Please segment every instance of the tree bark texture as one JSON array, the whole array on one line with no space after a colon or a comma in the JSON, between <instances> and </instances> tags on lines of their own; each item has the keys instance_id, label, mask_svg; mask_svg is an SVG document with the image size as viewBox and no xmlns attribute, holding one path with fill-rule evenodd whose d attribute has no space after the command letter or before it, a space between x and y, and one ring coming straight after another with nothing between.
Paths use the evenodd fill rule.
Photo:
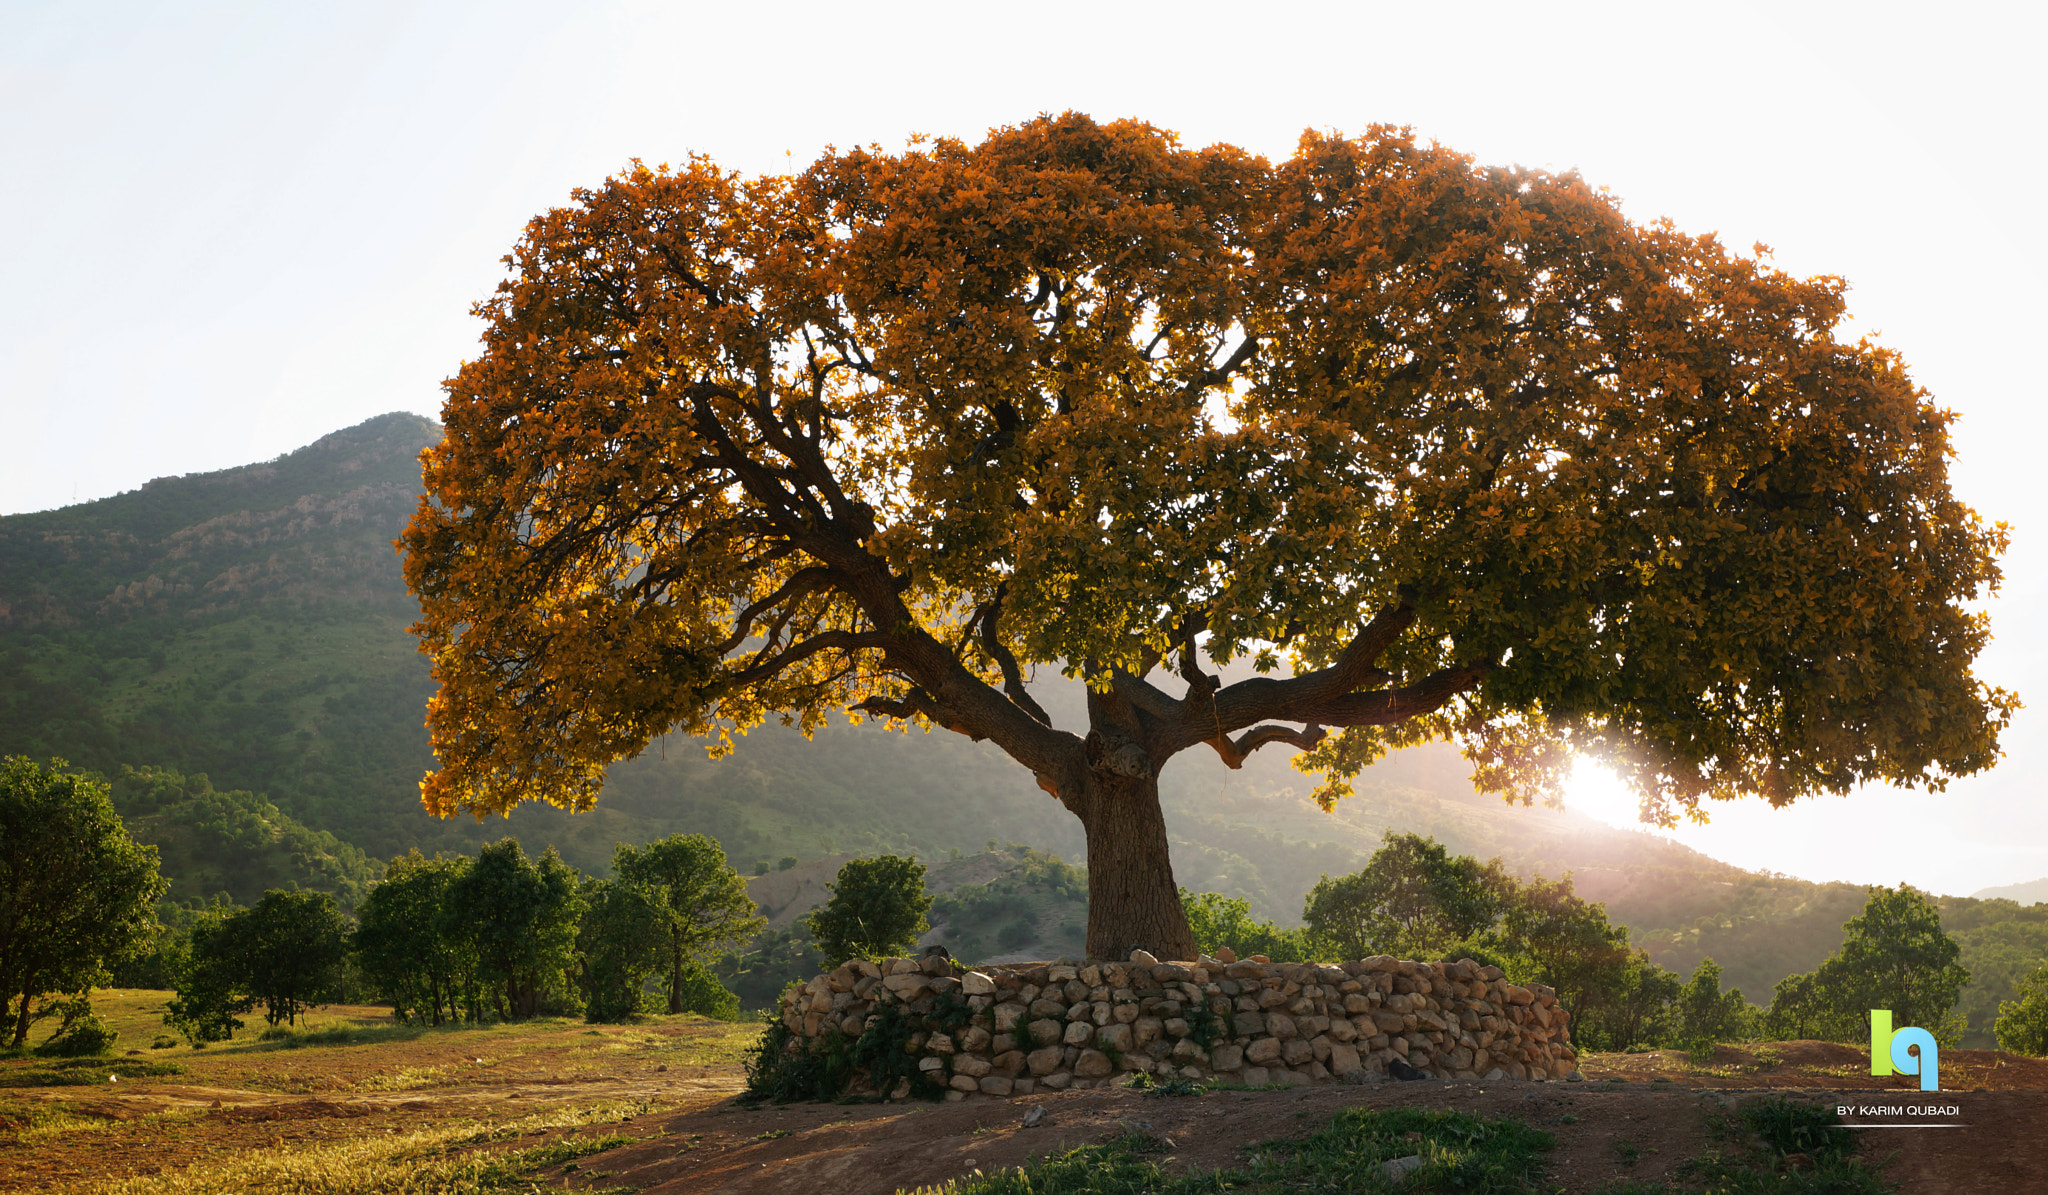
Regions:
<instances>
[{"instance_id":1,"label":"tree bark texture","mask_svg":"<svg viewBox=\"0 0 2048 1195\"><path fill-rule=\"evenodd\" d=\"M1162 960L1193 960L1196 950L1173 875L1156 773L1140 777L1096 776L1085 824L1089 894L1086 952L1089 959L1126 959L1133 949L1143 948Z\"/></svg>"}]
</instances>

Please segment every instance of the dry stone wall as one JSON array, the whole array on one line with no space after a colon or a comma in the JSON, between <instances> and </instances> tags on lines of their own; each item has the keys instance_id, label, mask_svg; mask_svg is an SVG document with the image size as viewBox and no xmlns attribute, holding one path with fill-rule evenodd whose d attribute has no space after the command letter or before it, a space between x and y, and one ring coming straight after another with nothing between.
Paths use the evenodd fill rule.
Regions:
<instances>
[{"instance_id":1,"label":"dry stone wall","mask_svg":"<svg viewBox=\"0 0 2048 1195\"><path fill-rule=\"evenodd\" d=\"M793 1051L845 1049L856 1038L873 1042L886 1023L916 1062L916 1078L897 1079L888 1097L909 1097L918 1082L944 1088L953 1099L1087 1088L1143 1071L1161 1078L1214 1079L1254 1086L1369 1080L1405 1066L1442 1078L1565 1078L1575 1070L1567 1014L1548 987L1507 983L1499 969L1470 961L1422 962L1380 956L1342 964L1291 964L1203 957L1191 963L1159 962L1140 950L1128 961L1018 964L967 971L936 952L919 959L856 960L785 992L781 1013Z\"/></svg>"}]
</instances>

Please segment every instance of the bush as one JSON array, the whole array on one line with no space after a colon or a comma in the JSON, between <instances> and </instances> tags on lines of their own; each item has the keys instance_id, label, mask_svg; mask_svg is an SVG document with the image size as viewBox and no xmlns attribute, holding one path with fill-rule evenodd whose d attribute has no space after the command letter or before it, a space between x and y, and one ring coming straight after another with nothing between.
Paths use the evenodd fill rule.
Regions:
<instances>
[{"instance_id":1,"label":"bush","mask_svg":"<svg viewBox=\"0 0 2048 1195\"><path fill-rule=\"evenodd\" d=\"M2017 1000L2001 1002L1995 1032L2000 1048L2016 1053L2038 1056L2048 1055L2048 967L2042 967L2017 984Z\"/></svg>"},{"instance_id":2,"label":"bush","mask_svg":"<svg viewBox=\"0 0 2048 1195\"><path fill-rule=\"evenodd\" d=\"M701 963L692 961L684 966L679 985L681 1000L681 1011L695 1013L718 1020L735 1021L740 1019L741 1009L739 997L721 983L717 976Z\"/></svg>"},{"instance_id":3,"label":"bush","mask_svg":"<svg viewBox=\"0 0 2048 1195\"><path fill-rule=\"evenodd\" d=\"M61 1002L47 1011L61 1012L63 1020L57 1031L32 1052L38 1057L79 1058L109 1053L118 1035L93 1011L88 994L81 994Z\"/></svg>"},{"instance_id":4,"label":"bush","mask_svg":"<svg viewBox=\"0 0 2048 1195\"><path fill-rule=\"evenodd\" d=\"M997 944L1003 950L1016 950L1029 943L1034 936L1035 930L1030 918L1020 917L1005 925L998 931Z\"/></svg>"}]
</instances>

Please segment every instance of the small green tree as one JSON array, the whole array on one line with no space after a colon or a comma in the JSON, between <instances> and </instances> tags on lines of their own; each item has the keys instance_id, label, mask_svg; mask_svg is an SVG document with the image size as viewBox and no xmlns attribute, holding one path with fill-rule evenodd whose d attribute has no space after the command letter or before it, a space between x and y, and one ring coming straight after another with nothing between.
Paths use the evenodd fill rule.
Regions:
<instances>
[{"instance_id":1,"label":"small green tree","mask_svg":"<svg viewBox=\"0 0 2048 1195\"><path fill-rule=\"evenodd\" d=\"M669 943L658 902L644 885L624 880L613 881L586 879L582 894L585 910L578 929L577 951L582 961L581 975L587 1020L596 1023L617 1023L644 1011L643 989L648 977L663 968ZM678 990L672 978L670 986L671 996Z\"/></svg>"},{"instance_id":2,"label":"small green tree","mask_svg":"<svg viewBox=\"0 0 2048 1195\"><path fill-rule=\"evenodd\" d=\"M529 1018L554 1005L567 1011L576 1001L570 978L581 905L576 874L551 847L537 860L527 856L516 839L507 838L483 848L472 864L449 884L442 913L443 929L475 963L475 988L467 996L470 1020L493 1012L500 1020Z\"/></svg>"},{"instance_id":3,"label":"small green tree","mask_svg":"<svg viewBox=\"0 0 2048 1195\"><path fill-rule=\"evenodd\" d=\"M1854 1033L1849 1012L1828 1002L1819 988L1815 973L1788 975L1776 985L1771 1003L1763 1017L1763 1032L1774 1040L1839 1040Z\"/></svg>"},{"instance_id":4,"label":"small green tree","mask_svg":"<svg viewBox=\"0 0 2048 1195\"><path fill-rule=\"evenodd\" d=\"M828 968L851 958L874 958L907 952L929 927L926 915L934 899L925 890L925 868L914 859L887 855L848 861L830 886L834 895L808 917L808 926Z\"/></svg>"},{"instance_id":5,"label":"small green tree","mask_svg":"<svg viewBox=\"0 0 2048 1195\"><path fill-rule=\"evenodd\" d=\"M1632 960L1628 927L1610 924L1603 905L1576 897L1569 877L1552 882L1538 877L1517 887L1494 934L1511 961L1505 969L1518 983L1539 982L1552 987L1575 1024L1625 980Z\"/></svg>"},{"instance_id":6,"label":"small green tree","mask_svg":"<svg viewBox=\"0 0 2048 1195\"><path fill-rule=\"evenodd\" d=\"M1582 1048L1594 1048L1620 1052L1662 1040L1669 1035L1672 1006L1685 984L1680 976L1652 961L1645 950L1634 949L1621 972L1616 986L1605 994L1586 1023L1572 1025L1572 1040Z\"/></svg>"},{"instance_id":7,"label":"small green tree","mask_svg":"<svg viewBox=\"0 0 2048 1195\"><path fill-rule=\"evenodd\" d=\"M466 873L473 860L463 856L426 858L416 850L388 862L382 879L371 887L358 910L358 924L352 939L356 960L363 974L393 1005L394 1018L436 1025L461 1018L476 969L466 935L454 932L444 914L451 886Z\"/></svg>"},{"instance_id":8,"label":"small green tree","mask_svg":"<svg viewBox=\"0 0 2048 1195\"><path fill-rule=\"evenodd\" d=\"M1945 1045L1955 1044L1963 1030L1952 1013L1970 973L1959 964L1960 945L1942 929L1938 909L1926 895L1902 883L1896 890L1875 887L1862 913L1845 925L1846 936L1839 954L1820 967L1821 984L1839 999L1849 996L1859 1025L1869 1008L1890 1008L1894 1013L1894 1024L1927 1028Z\"/></svg>"},{"instance_id":9,"label":"small green tree","mask_svg":"<svg viewBox=\"0 0 2048 1195\"><path fill-rule=\"evenodd\" d=\"M1678 1045L1688 1050L1696 1061L1702 1062L1711 1057L1717 1043L1741 1039L1749 1029L1750 1009L1738 988L1723 992L1720 986L1722 970L1712 958L1701 961L1690 979L1677 993L1673 1001L1675 1017L1674 1035Z\"/></svg>"},{"instance_id":10,"label":"small green tree","mask_svg":"<svg viewBox=\"0 0 2048 1195\"><path fill-rule=\"evenodd\" d=\"M255 906L232 915L224 929L238 940L239 986L264 1007L266 1023L274 1026L282 1021L294 1024L303 1010L327 1001L343 979L351 927L331 896L323 891L268 891Z\"/></svg>"},{"instance_id":11,"label":"small green tree","mask_svg":"<svg viewBox=\"0 0 2048 1195\"><path fill-rule=\"evenodd\" d=\"M230 928L236 910L217 899L200 913L192 926L173 998L167 1004L163 1022L195 1045L231 1039L234 1032L244 1026L238 1015L250 1011L255 1003L244 981L247 969L243 954L243 939Z\"/></svg>"},{"instance_id":12,"label":"small green tree","mask_svg":"<svg viewBox=\"0 0 2048 1195\"><path fill-rule=\"evenodd\" d=\"M1513 884L1496 861L1483 864L1468 856L1453 856L1433 839L1413 834L1390 834L1360 872L1333 880L1325 875L1305 898L1304 918L1313 947L1340 958L1355 959L1379 953L1419 958L1437 958L1447 947L1474 937L1494 924L1512 894Z\"/></svg>"},{"instance_id":13,"label":"small green tree","mask_svg":"<svg viewBox=\"0 0 2048 1195\"><path fill-rule=\"evenodd\" d=\"M2016 989L2017 1000L2001 1001L1995 1031L1999 1047L2012 1052L2037 1056L2048 1055L2048 966L2044 966L2020 981Z\"/></svg>"},{"instance_id":14,"label":"small green tree","mask_svg":"<svg viewBox=\"0 0 2048 1195\"><path fill-rule=\"evenodd\" d=\"M109 964L150 948L158 928L155 904L168 888L158 873L157 850L133 843L116 814L103 782L63 771L62 760L43 767L24 757L0 759L0 1025L12 1020L12 1046L26 1044L37 998L47 993L84 991L105 981Z\"/></svg>"},{"instance_id":15,"label":"small green tree","mask_svg":"<svg viewBox=\"0 0 2048 1195\"><path fill-rule=\"evenodd\" d=\"M1890 1008L1896 1025L1925 1027L1944 1047L1958 1044L1966 1027L1954 1010L1970 973L1958 963L1961 946L1942 929L1938 908L1923 894L1902 883L1896 890L1874 886L1862 912L1845 924L1843 947L1808 976L1795 976L1781 982L1764 1022L1774 1037L1798 1030L1826 1040L1855 1041L1866 1031L1868 1009Z\"/></svg>"},{"instance_id":16,"label":"small green tree","mask_svg":"<svg viewBox=\"0 0 2048 1195\"><path fill-rule=\"evenodd\" d=\"M1229 898L1213 892L1196 895L1182 887L1179 892L1184 912L1188 919L1198 953L1213 955L1218 949L1227 947L1240 958L1263 955L1275 962L1307 961L1309 950L1304 931L1284 929L1271 922L1258 921L1252 917L1249 902L1241 898Z\"/></svg>"},{"instance_id":17,"label":"small green tree","mask_svg":"<svg viewBox=\"0 0 2048 1195\"><path fill-rule=\"evenodd\" d=\"M675 1014L686 1010L685 978L693 963L699 967L708 959L754 935L767 924L748 895L745 880L729 864L722 848L712 838L701 834L675 834L636 848L621 844L615 850L613 868L619 880L640 886L666 942L665 966L668 972L668 1013Z\"/></svg>"}]
</instances>

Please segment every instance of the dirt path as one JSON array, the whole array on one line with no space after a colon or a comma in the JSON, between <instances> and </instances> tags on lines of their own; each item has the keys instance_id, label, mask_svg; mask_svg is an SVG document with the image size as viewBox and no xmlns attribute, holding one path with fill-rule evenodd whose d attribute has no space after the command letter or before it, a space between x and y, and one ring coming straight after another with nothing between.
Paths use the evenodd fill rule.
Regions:
<instances>
[{"instance_id":1,"label":"dirt path","mask_svg":"<svg viewBox=\"0 0 2048 1195\"><path fill-rule=\"evenodd\" d=\"M1215 1092L1199 1098L1153 1098L1119 1088L996 1102L913 1107L808 1105L744 1110L729 1104L642 1120L625 1130L659 1134L651 1141L581 1160L581 1170L652 1195L770 1195L799 1190L831 1190L837 1195L882 1195L983 1170L1021 1166L1036 1157L1137 1132L1156 1138L1169 1169L1216 1168L1241 1164L1244 1145L1307 1133L1345 1107L1445 1109L1527 1122L1557 1138L1547 1173L1569 1192L1590 1191L1617 1181L1667 1180L1681 1163L1720 1145L1709 1127L1711 1116L1784 1089L1634 1089L1595 1084L1511 1083L1423 1082L1256 1092ZM2048 1092L1944 1093L1942 1102L1960 1107L1956 1129L1865 1133L1861 1152L1872 1163L1882 1163L1903 1194L2048 1191L2048 1147L2039 1130L2048 1120ZM1822 1102L1896 1101L1895 1091L1812 1090L1803 1094ZM1044 1122L1026 1129L1021 1118L1034 1105L1047 1109Z\"/></svg>"},{"instance_id":2,"label":"dirt path","mask_svg":"<svg viewBox=\"0 0 2048 1195\"><path fill-rule=\"evenodd\" d=\"M283 1058L218 1059L215 1074L84 1087L20 1088L6 1093L16 1109L60 1108L105 1124L104 1130L21 1141L0 1153L0 1189L37 1190L93 1178L158 1173L253 1149L316 1149L332 1142L453 1123L502 1124L541 1109L644 1102L659 1109L612 1127L646 1139L545 1177L566 1190L598 1181L663 1195L831 1190L837 1195L883 1195L1138 1132L1150 1136L1172 1168L1241 1165L1247 1145L1314 1132L1344 1107L1448 1109L1529 1123L1557 1139L1548 1174L1569 1192L1593 1190L1613 1182L1664 1180L1686 1159L1742 1145L1715 1128L1748 1101L1788 1094L1852 1109L1849 1120L1945 1126L1869 1130L1860 1148L1904 1193L2048 1191L2048 1061L1960 1050L1943 1058L1944 1088L1975 1088L1920 1095L1906 1078L1872 1079L1864 1051L1823 1043L1778 1043L1723 1049L1700 1066L1676 1051L1582 1058L1585 1083L1394 1082L1261 1092L1215 1091L1193 1098L1149 1097L1123 1088L941 1104L738 1106L741 1068L729 1062L685 1063L681 1040L659 1034L599 1035L564 1028L506 1045L497 1055L461 1057L457 1045L489 1038L428 1040L324 1060L343 1074L322 1074L310 1057L295 1057L290 1083L244 1086L235 1076L282 1074ZM429 1086L380 1091L375 1084L399 1065L435 1067ZM1919 1119L1864 1109L1943 1109ZM1044 1122L1026 1129L1021 1118L1034 1106L1045 1109Z\"/></svg>"}]
</instances>

